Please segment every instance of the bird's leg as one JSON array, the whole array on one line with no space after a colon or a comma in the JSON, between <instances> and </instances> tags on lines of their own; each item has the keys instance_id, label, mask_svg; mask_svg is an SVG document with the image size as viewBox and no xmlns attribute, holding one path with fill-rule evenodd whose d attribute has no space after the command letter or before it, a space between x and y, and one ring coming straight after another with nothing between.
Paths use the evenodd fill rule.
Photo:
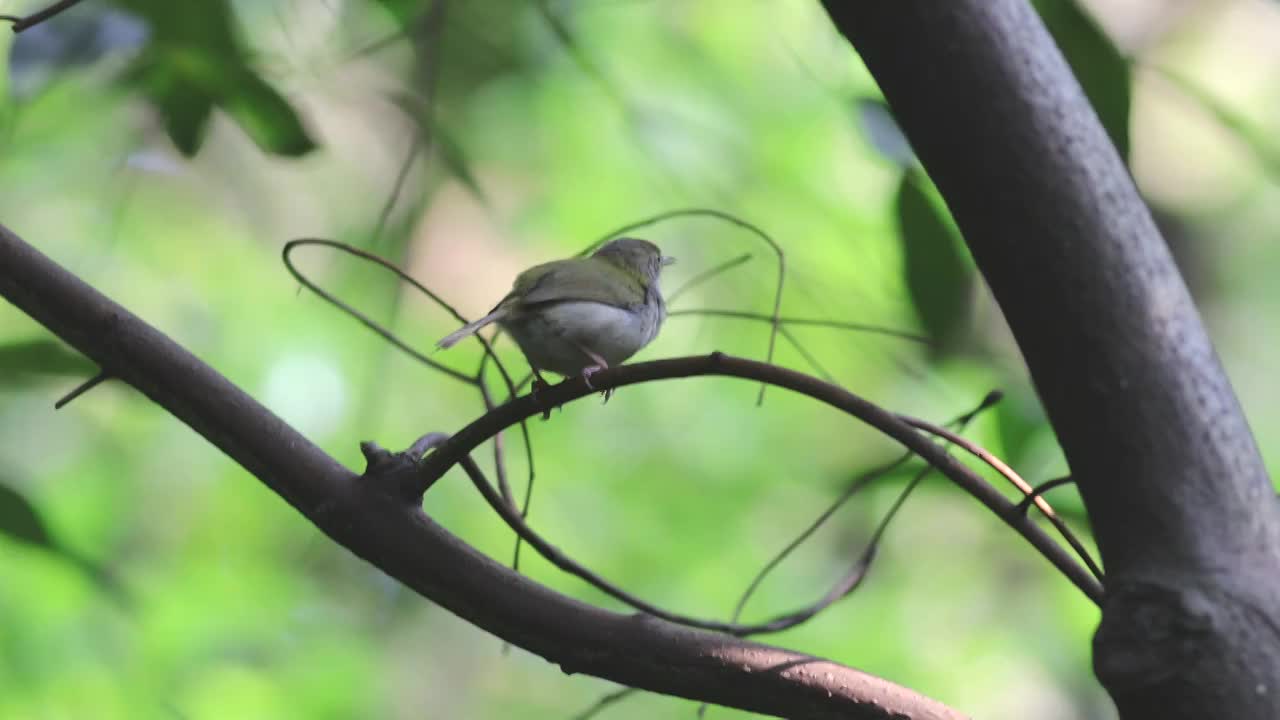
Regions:
<instances>
[{"instance_id":1,"label":"bird's leg","mask_svg":"<svg viewBox=\"0 0 1280 720\"><path fill-rule=\"evenodd\" d=\"M534 378L531 384L531 389L530 394L538 404L538 395L539 391L548 389L550 385L536 368L531 366L531 368ZM544 421L549 420L552 408L549 404L543 411L542 418Z\"/></svg>"},{"instance_id":2,"label":"bird's leg","mask_svg":"<svg viewBox=\"0 0 1280 720\"><path fill-rule=\"evenodd\" d=\"M580 344L579 343L578 348L591 359L594 364L583 368L582 373L582 377L587 387L593 390L596 389L591 385L590 376L601 370L608 369L609 365L603 357ZM611 388L602 392L605 404L607 403L613 392Z\"/></svg>"},{"instance_id":3,"label":"bird's leg","mask_svg":"<svg viewBox=\"0 0 1280 720\"><path fill-rule=\"evenodd\" d=\"M531 366L532 373L534 378L531 383L531 394L550 387L550 385L541 374L538 369Z\"/></svg>"}]
</instances>

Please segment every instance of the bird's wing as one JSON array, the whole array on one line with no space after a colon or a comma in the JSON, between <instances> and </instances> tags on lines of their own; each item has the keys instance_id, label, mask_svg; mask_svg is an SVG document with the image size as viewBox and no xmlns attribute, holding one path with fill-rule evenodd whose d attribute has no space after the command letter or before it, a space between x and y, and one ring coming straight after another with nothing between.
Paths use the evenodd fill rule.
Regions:
<instances>
[{"instance_id":1,"label":"bird's wing","mask_svg":"<svg viewBox=\"0 0 1280 720\"><path fill-rule=\"evenodd\" d=\"M639 278L607 262L590 259L574 259L548 263L531 269L518 277L512 293L500 303L498 307L513 301L524 307L548 303L578 301L596 302L622 308L630 308L642 303L645 296L645 289Z\"/></svg>"}]
</instances>

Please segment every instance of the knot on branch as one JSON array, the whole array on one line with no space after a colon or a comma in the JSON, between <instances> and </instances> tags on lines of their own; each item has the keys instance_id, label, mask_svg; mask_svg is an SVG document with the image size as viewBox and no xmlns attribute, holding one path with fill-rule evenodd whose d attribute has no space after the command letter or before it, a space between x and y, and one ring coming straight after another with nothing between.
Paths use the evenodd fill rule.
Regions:
<instances>
[{"instance_id":1,"label":"knot on branch","mask_svg":"<svg viewBox=\"0 0 1280 720\"><path fill-rule=\"evenodd\" d=\"M416 507L421 506L424 490L419 479L419 461L423 451L418 448L418 443L404 452L391 452L370 441L360 443L360 449L366 461L366 467L361 477L362 482L371 484L408 505Z\"/></svg>"},{"instance_id":2,"label":"knot on branch","mask_svg":"<svg viewBox=\"0 0 1280 720\"><path fill-rule=\"evenodd\" d=\"M1173 587L1142 582L1130 582L1107 588L1103 617L1093 641L1095 672L1103 684L1113 693L1149 692L1153 688L1171 683L1179 683L1193 672L1198 663L1217 654L1211 651L1219 629L1226 624L1219 615L1227 610L1198 589L1187 587Z\"/></svg>"}]
</instances>

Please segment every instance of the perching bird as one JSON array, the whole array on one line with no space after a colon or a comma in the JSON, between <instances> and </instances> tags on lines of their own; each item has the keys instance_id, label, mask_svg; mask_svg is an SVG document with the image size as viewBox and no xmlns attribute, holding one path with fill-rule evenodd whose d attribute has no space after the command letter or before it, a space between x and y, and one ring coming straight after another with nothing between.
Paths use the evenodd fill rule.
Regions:
<instances>
[{"instance_id":1,"label":"perching bird","mask_svg":"<svg viewBox=\"0 0 1280 720\"><path fill-rule=\"evenodd\" d=\"M609 241L589 257L558 260L530 268L517 277L509 294L487 315L446 336L436 344L445 349L495 321L512 335L541 382L540 369L568 377L581 375L589 386L592 373L624 362L655 338L667 313L659 287L661 268L674 262L674 258L663 256L657 245L642 239L622 238Z\"/></svg>"}]
</instances>

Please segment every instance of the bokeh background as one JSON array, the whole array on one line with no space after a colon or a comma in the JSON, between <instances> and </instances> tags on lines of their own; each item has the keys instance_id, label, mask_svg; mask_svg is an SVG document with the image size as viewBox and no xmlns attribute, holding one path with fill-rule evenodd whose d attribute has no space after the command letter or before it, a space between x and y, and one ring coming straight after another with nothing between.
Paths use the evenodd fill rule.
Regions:
<instances>
[{"instance_id":1,"label":"bokeh background","mask_svg":"<svg viewBox=\"0 0 1280 720\"><path fill-rule=\"evenodd\" d=\"M859 61L812 0L389 0L89 1L16 37L0 32L0 222L186 346L354 469L361 439L401 448L428 430L456 430L483 410L476 390L422 366L304 291L280 263L283 242L308 235L346 241L397 263L473 318L488 309L524 266L575 253L616 228L674 209L700 206L730 213L767 231L786 252L783 315L871 324L930 335L933 347L871 333L795 326L796 345L779 342L777 363L822 374L891 409L945 421L1000 387L1007 398L968 431L1034 481L1066 471L1008 332ZM134 391L109 383L54 413L52 403L94 370L13 307L0 302L0 718L572 718L616 686L564 673L433 606L330 542L260 483ZM865 469L894 456L895 446L856 422L776 390L757 408L757 387L731 380L699 379L625 388L605 407L590 398L531 425L538 475L531 524L586 565L665 608L725 618L752 575ZM1169 236L1272 469L1280 462L1280 402L1276 225L1280 224L1280 6L1260 0L1047 0L1039 4ZM1089 670L1089 638L1099 614L1087 599L970 498L933 477L910 500L891 527L865 587L811 622L765 641L851 663L986 719L1113 717ZM750 253L750 260L680 295L672 308L769 312L778 266L767 245L741 228L706 217L678 217L642 231L680 261L664 280L669 293L708 269ZM852 563L908 477L897 473L858 496L777 571L747 606L746 619L762 619L815 599ZM390 274L319 248L296 255L308 275L425 351L456 323ZM638 360L719 350L764 358L769 329L758 321L676 316ZM428 493L426 512L493 557L509 559L513 537L456 472ZM693 717L695 703L641 693L602 712L605 718ZM524 572L563 592L613 608L617 605L526 552ZM480 352L466 344L432 357L470 372ZM1074 489L1050 496L1087 533ZM527 469L517 437L509 435L512 478L522 487ZM0 0L0 13L20 15L43 4ZM502 355L519 372L519 353L503 342ZM747 717L719 707L709 717Z\"/></svg>"}]
</instances>

